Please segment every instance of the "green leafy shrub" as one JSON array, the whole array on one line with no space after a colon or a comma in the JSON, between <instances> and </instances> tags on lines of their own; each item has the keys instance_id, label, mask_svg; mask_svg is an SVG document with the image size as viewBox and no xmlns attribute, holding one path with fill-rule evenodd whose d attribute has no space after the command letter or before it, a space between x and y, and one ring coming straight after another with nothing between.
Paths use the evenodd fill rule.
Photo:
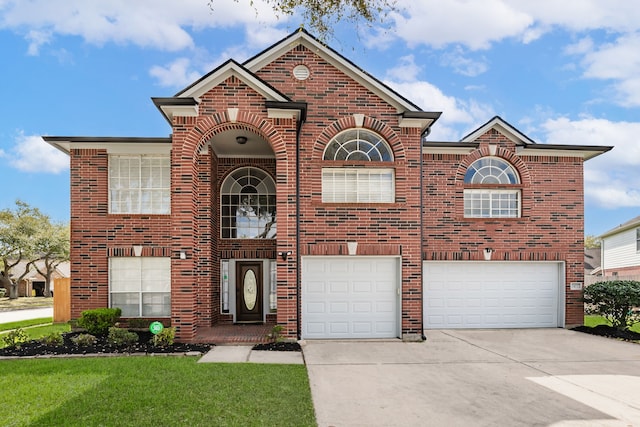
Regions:
<instances>
[{"instance_id":1,"label":"green leafy shrub","mask_svg":"<svg viewBox=\"0 0 640 427\"><path fill-rule=\"evenodd\" d=\"M53 332L46 336L41 338L40 341L41 342L46 345L51 346L57 346L55 347L61 346L64 344L64 340L62 334L58 332Z\"/></svg>"},{"instance_id":2,"label":"green leafy shrub","mask_svg":"<svg viewBox=\"0 0 640 427\"><path fill-rule=\"evenodd\" d=\"M3 341L6 347L14 347L19 348L21 345L29 340L28 336L22 328L18 328L7 333L7 335L3 337Z\"/></svg>"},{"instance_id":3,"label":"green leafy shrub","mask_svg":"<svg viewBox=\"0 0 640 427\"><path fill-rule=\"evenodd\" d=\"M627 330L636 323L640 322L640 312L634 310L634 308L640 307L640 282L627 280L615 280L594 283L585 288L584 295L584 300L587 304L586 310L588 314L598 314L604 317L616 328L622 330Z\"/></svg>"},{"instance_id":4,"label":"green leafy shrub","mask_svg":"<svg viewBox=\"0 0 640 427\"><path fill-rule=\"evenodd\" d=\"M83 311L81 316L77 322L78 326L86 329L88 333L96 335L103 335L108 333L109 328L115 326L121 315L121 308L98 308L100 309L95 309Z\"/></svg>"},{"instance_id":5,"label":"green leafy shrub","mask_svg":"<svg viewBox=\"0 0 640 427\"><path fill-rule=\"evenodd\" d=\"M163 329L159 334L154 335L151 341L154 346L162 347L166 347L170 346L174 343L175 335L175 327L169 327Z\"/></svg>"},{"instance_id":6,"label":"green leafy shrub","mask_svg":"<svg viewBox=\"0 0 640 427\"><path fill-rule=\"evenodd\" d=\"M134 332L128 331L127 329L115 327L110 327L107 340L109 344L117 346L131 346L138 342L139 336Z\"/></svg>"},{"instance_id":7,"label":"green leafy shrub","mask_svg":"<svg viewBox=\"0 0 640 427\"><path fill-rule=\"evenodd\" d=\"M270 333L267 337L273 342L278 342L282 341L282 333L283 329L284 329L282 325L275 325L272 329Z\"/></svg>"},{"instance_id":8,"label":"green leafy shrub","mask_svg":"<svg viewBox=\"0 0 640 427\"><path fill-rule=\"evenodd\" d=\"M86 334L80 334L75 337L72 338L72 341L77 345L82 347L89 346L90 346L96 343L97 339L94 335L88 334L84 333Z\"/></svg>"}]
</instances>

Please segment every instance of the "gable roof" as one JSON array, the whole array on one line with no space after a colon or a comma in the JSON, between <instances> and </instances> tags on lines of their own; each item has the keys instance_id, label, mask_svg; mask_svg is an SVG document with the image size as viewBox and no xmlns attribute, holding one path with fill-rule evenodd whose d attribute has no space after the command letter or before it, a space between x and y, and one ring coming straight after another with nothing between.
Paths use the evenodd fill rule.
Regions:
<instances>
[{"instance_id":1,"label":"gable roof","mask_svg":"<svg viewBox=\"0 0 640 427\"><path fill-rule=\"evenodd\" d=\"M456 143L423 143L423 150L438 150L438 152L442 152L465 151L469 152L478 147L477 139L492 129L496 130L516 144L516 153L521 156L551 155L556 156L580 157L586 160L590 159L613 149L613 146L598 146L563 144L541 144L537 143L499 116L495 116L478 128L462 138L460 142Z\"/></svg>"},{"instance_id":2,"label":"gable roof","mask_svg":"<svg viewBox=\"0 0 640 427\"><path fill-rule=\"evenodd\" d=\"M422 109L356 65L351 61L330 47L324 44L301 28L243 63L248 70L256 72L295 47L302 45L371 91L375 93L391 105L395 107L398 113L409 111L422 111Z\"/></svg>"},{"instance_id":3,"label":"gable roof","mask_svg":"<svg viewBox=\"0 0 640 427\"><path fill-rule=\"evenodd\" d=\"M636 227L640 227L640 215L634 218L613 228L599 236L600 238L604 238Z\"/></svg>"}]
</instances>

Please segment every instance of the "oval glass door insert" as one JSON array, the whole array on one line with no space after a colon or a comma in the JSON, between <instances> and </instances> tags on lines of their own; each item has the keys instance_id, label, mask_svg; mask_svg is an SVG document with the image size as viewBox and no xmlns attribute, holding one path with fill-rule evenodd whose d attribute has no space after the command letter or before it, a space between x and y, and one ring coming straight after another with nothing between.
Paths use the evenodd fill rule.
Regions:
<instances>
[{"instance_id":1,"label":"oval glass door insert","mask_svg":"<svg viewBox=\"0 0 640 427\"><path fill-rule=\"evenodd\" d=\"M253 270L248 270L245 274L243 281L244 304L249 312L255 308L257 300L257 285L256 278L255 274Z\"/></svg>"}]
</instances>

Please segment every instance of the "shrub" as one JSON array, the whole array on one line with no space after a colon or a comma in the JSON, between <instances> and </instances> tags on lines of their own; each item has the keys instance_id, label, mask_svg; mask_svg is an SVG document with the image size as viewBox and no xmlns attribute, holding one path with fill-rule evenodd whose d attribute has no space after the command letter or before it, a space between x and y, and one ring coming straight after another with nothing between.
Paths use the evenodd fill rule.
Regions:
<instances>
[{"instance_id":1,"label":"shrub","mask_svg":"<svg viewBox=\"0 0 640 427\"><path fill-rule=\"evenodd\" d=\"M6 347L13 347L20 348L21 345L29 340L27 335L23 329L19 328L9 332L6 336L3 337L3 341Z\"/></svg>"},{"instance_id":2,"label":"shrub","mask_svg":"<svg viewBox=\"0 0 640 427\"><path fill-rule=\"evenodd\" d=\"M282 341L282 333L283 329L284 329L282 325L275 325L267 336L272 342L278 342Z\"/></svg>"},{"instance_id":3,"label":"shrub","mask_svg":"<svg viewBox=\"0 0 640 427\"><path fill-rule=\"evenodd\" d=\"M125 346L129 347L137 343L139 338L135 332L128 331L127 329L115 327L110 327L107 340L109 344L117 346Z\"/></svg>"},{"instance_id":4,"label":"shrub","mask_svg":"<svg viewBox=\"0 0 640 427\"><path fill-rule=\"evenodd\" d=\"M83 311L81 316L77 322L78 326L86 329L88 333L96 335L102 335L107 334L108 330L116 324L121 315L121 308L98 308L100 309L95 309Z\"/></svg>"},{"instance_id":5,"label":"shrub","mask_svg":"<svg viewBox=\"0 0 640 427\"><path fill-rule=\"evenodd\" d=\"M170 346L174 343L175 333L175 328L171 327L163 329L159 334L154 335L151 341L154 346L162 347L166 347Z\"/></svg>"},{"instance_id":6,"label":"shrub","mask_svg":"<svg viewBox=\"0 0 640 427\"><path fill-rule=\"evenodd\" d=\"M584 295L584 300L587 304L587 314L598 314L604 317L616 328L622 330L626 330L636 323L640 322L640 312L634 312L633 309L640 306L640 282L627 280L614 280L594 283L585 288Z\"/></svg>"},{"instance_id":7,"label":"shrub","mask_svg":"<svg viewBox=\"0 0 640 427\"><path fill-rule=\"evenodd\" d=\"M72 338L72 341L77 345L82 347L85 346L90 346L96 343L97 339L94 335L88 334L84 333L86 334L80 334L75 337Z\"/></svg>"},{"instance_id":8,"label":"shrub","mask_svg":"<svg viewBox=\"0 0 640 427\"><path fill-rule=\"evenodd\" d=\"M64 344L64 340L62 335L58 332L53 332L48 335L40 339L40 343L41 342L46 345L51 346L57 346L55 347L61 346Z\"/></svg>"}]
</instances>

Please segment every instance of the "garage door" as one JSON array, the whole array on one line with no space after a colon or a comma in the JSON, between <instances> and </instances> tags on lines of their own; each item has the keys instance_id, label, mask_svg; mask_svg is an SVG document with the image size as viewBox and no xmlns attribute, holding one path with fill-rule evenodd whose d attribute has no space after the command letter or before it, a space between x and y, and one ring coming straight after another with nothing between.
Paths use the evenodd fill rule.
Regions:
<instances>
[{"instance_id":1,"label":"garage door","mask_svg":"<svg viewBox=\"0 0 640 427\"><path fill-rule=\"evenodd\" d=\"M559 297L559 285L563 264L542 262L495 262L424 262L423 286L424 294L424 320L426 328L518 328L563 326L563 316L558 304L565 299Z\"/></svg>"},{"instance_id":2,"label":"garage door","mask_svg":"<svg viewBox=\"0 0 640 427\"><path fill-rule=\"evenodd\" d=\"M397 292L399 280L398 258L390 257L302 257L302 337L308 339L361 338L389 338L398 336L398 297Z\"/></svg>"}]
</instances>

